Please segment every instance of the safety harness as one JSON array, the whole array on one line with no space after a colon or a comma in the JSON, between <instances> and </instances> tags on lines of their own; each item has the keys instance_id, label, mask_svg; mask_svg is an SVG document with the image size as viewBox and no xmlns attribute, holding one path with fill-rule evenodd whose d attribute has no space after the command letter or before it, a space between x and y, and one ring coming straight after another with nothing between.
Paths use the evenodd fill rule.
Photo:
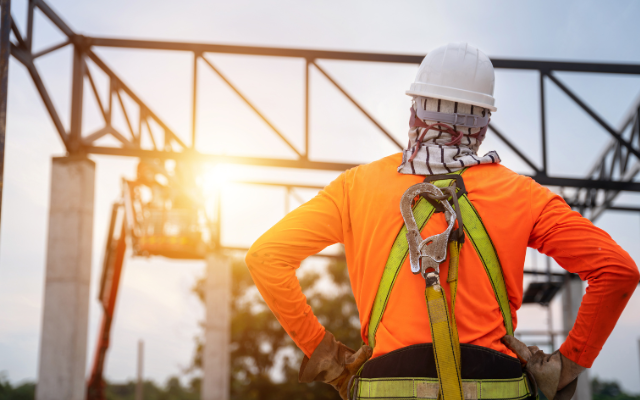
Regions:
<instances>
[{"instance_id":1,"label":"safety harness","mask_svg":"<svg viewBox=\"0 0 640 400\"><path fill-rule=\"evenodd\" d=\"M362 378L360 370L351 387L352 399L424 399L457 400L486 399L517 400L529 397L532 392L525 375L515 379L461 379L460 358L460 346L454 314L460 250L466 236L477 252L491 284L502 315L507 334L513 335L512 317L505 282L497 252L473 204L469 201L462 177L464 169L451 174L426 176L425 182L431 182L435 187L425 183L412 186L403 196L412 199L421 195L412 207L403 211L404 225L396 237L387 260L373 305L368 332L368 345L375 349L377 330L384 313L393 285L406 258L409 253L413 273L421 272L426 281L425 293L438 378ZM422 241L420 233L433 214L444 211L449 223L446 231ZM451 299L451 313L439 280L439 264L445 260L447 244L450 254L447 281L450 285ZM415 243L410 246L411 240L420 242L418 252ZM458 229L452 230L457 219Z\"/></svg>"}]
</instances>

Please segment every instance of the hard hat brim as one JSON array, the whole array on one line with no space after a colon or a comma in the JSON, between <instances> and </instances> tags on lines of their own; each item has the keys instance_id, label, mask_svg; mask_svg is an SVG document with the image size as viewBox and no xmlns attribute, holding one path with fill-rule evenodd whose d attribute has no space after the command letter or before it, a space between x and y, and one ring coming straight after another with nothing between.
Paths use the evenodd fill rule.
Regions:
<instances>
[{"instance_id":1,"label":"hard hat brim","mask_svg":"<svg viewBox=\"0 0 640 400\"><path fill-rule=\"evenodd\" d=\"M427 97L468 104L485 108L493 112L497 111L497 109L494 105L495 99L491 96L482 93L467 91L466 90L423 83L412 83L410 89L405 92L409 96Z\"/></svg>"}]
</instances>

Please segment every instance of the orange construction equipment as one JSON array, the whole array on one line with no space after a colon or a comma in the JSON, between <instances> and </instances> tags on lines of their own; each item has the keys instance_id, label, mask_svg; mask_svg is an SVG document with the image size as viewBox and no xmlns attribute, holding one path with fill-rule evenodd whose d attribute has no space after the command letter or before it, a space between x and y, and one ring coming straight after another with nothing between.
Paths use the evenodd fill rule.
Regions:
<instances>
[{"instance_id":1,"label":"orange construction equipment","mask_svg":"<svg viewBox=\"0 0 640 400\"><path fill-rule=\"evenodd\" d=\"M110 342L110 332L114 314L115 306L126 248L126 229L121 216L122 212L119 204L113 204L111 219L104 259L99 297L103 310L103 315L100 328L100 333L91 373L88 384L87 395L87 400L104 400L104 386L103 373L106 355ZM120 221L120 229L116 228ZM120 235L115 236L118 230Z\"/></svg>"},{"instance_id":2,"label":"orange construction equipment","mask_svg":"<svg viewBox=\"0 0 640 400\"><path fill-rule=\"evenodd\" d=\"M204 259L207 252L210 251L211 235L204 211L199 201L192 201L179 180L167 174L157 163L141 162L138 168L138 179L134 181L123 180L122 200L113 205L101 277L99 297L103 310L103 315L91 374L87 386L87 400L105 400L103 373L107 351L110 344L110 333L114 318L115 307L127 246L131 249L132 256L160 256L177 259ZM164 185L155 178L158 174L164 176L169 183Z\"/></svg>"}]
</instances>

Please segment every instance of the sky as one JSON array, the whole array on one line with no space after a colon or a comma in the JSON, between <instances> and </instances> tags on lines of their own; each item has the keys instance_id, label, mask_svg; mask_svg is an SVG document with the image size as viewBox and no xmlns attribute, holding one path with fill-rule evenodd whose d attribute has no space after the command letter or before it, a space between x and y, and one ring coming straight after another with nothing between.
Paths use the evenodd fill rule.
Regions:
<instances>
[{"instance_id":1,"label":"sky","mask_svg":"<svg viewBox=\"0 0 640 400\"><path fill-rule=\"evenodd\" d=\"M593 1L449 1L239 1L97 0L86 2L62 0L48 2L77 33L93 36L409 54L423 54L446 42L467 41L494 58L640 63L640 47L633 44L640 31L636 21L640 6L636 1L597 2ZM63 147L26 70L13 59L9 68L9 99L0 252L0 368L13 382L36 379L45 265L51 157L64 155ZM137 341L145 341L145 375L159 382L188 368L204 311L191 289L204 270L204 262L127 258L106 370L107 379L118 381L134 378ZM192 57L189 53L96 49L97 54L175 131L188 143L191 126L191 87ZM208 153L293 158L295 154L284 146L201 61L198 86L197 149ZM207 58L236 84L299 150L303 148L304 68L302 60L207 54ZM395 147L315 70L311 72L310 156L313 160L364 163L398 151ZM403 144L406 140L409 99L403 94L415 76L416 66L320 60L320 64ZM550 173L566 176L582 177L611 138L550 83L546 83ZM496 71L496 107L492 121L537 164L541 163L538 76L532 71ZM284 190L228 183L223 189L223 243L229 246L246 247L285 213ZM135 177L136 159L92 155L97 164L88 360L93 357L100 314L96 294L111 204L119 198L121 177ZM640 393L640 294L636 292L591 371L594 376L618 380L627 391ZM562 73L557 75L613 126L617 126L640 92L639 77ZM71 50L66 48L37 60L37 66L66 127L69 120ZM337 176L336 172L287 171L275 168L232 167L225 170L232 178L325 185ZM639 262L640 215L608 211L596 222ZM480 151L497 150L505 165L521 173L532 172L490 133ZM525 306L519 313L520 329L546 328L546 311L537 306ZM35 50L60 42L61 36L37 14ZM85 96L84 134L100 128L98 111L90 95ZM20 29L25 27L26 0L13 0L12 12ZM297 190L291 206L311 198L315 191ZM618 204L639 205L640 195L621 195ZM554 328L560 328L560 304L557 298L552 305ZM542 268L543 258L530 254L526 268ZM98 86L103 88L107 80L93 69ZM116 115L116 125L125 126L121 115ZM245 202L254 197L260 198L259 204ZM106 138L102 145L114 145Z\"/></svg>"}]
</instances>

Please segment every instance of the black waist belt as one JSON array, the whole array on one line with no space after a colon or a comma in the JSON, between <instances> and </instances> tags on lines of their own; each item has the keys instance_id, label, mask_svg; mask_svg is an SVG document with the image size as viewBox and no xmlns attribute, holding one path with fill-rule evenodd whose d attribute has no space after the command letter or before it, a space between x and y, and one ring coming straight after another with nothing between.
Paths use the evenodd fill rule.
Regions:
<instances>
[{"instance_id":1,"label":"black waist belt","mask_svg":"<svg viewBox=\"0 0 640 400\"><path fill-rule=\"evenodd\" d=\"M355 378L350 386L350 398L363 400L418 399L437 400L439 387L432 343L409 346L370 360L366 362L359 376ZM536 398L536 391L523 372L520 362L516 359L491 349L468 344L460 344L462 387L465 399L472 400L532 400Z\"/></svg>"},{"instance_id":2,"label":"black waist belt","mask_svg":"<svg viewBox=\"0 0 640 400\"><path fill-rule=\"evenodd\" d=\"M364 366L360 377L367 378L414 377L438 378L432 343L427 343L408 346L391 352L379 357L369 360ZM522 376L523 370L519 360L494 350L479 346L468 344L461 344L461 371L462 379L503 379L518 378Z\"/></svg>"}]
</instances>

